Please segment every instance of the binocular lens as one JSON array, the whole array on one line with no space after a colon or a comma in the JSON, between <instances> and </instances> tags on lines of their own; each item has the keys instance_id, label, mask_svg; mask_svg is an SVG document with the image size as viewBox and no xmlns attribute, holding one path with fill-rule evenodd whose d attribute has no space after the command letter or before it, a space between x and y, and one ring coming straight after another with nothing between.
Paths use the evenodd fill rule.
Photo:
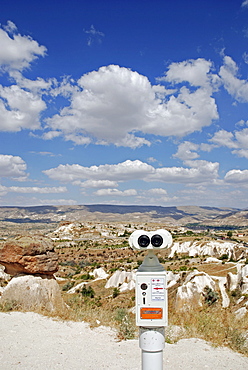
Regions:
<instances>
[{"instance_id":1,"label":"binocular lens","mask_svg":"<svg viewBox=\"0 0 248 370\"><path fill-rule=\"evenodd\" d=\"M141 235L138 239L138 243L140 247L144 248L148 247L148 246L150 243L150 238L146 235Z\"/></svg>"},{"instance_id":2,"label":"binocular lens","mask_svg":"<svg viewBox=\"0 0 248 370\"><path fill-rule=\"evenodd\" d=\"M156 234L152 236L151 240L151 244L155 247L160 247L163 243L163 239L161 235L157 234Z\"/></svg>"}]
</instances>

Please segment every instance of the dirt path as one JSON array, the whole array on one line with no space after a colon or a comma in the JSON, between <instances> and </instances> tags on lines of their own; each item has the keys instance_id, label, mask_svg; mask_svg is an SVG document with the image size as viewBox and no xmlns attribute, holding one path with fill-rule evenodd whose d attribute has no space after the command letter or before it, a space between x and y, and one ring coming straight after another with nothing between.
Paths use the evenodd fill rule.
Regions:
<instances>
[{"instance_id":1,"label":"dirt path","mask_svg":"<svg viewBox=\"0 0 248 370\"><path fill-rule=\"evenodd\" d=\"M141 353L137 340L117 342L115 338L115 332L109 328L101 327L91 330L86 323L65 322L57 321L32 313L12 312L14 313L0 313L0 369L5 370L56 370L60 369L67 370L91 370L105 369L114 370L118 369L125 370L141 370ZM248 369L248 359L226 348L213 348L204 341L195 339L180 340L177 344L166 344L164 352L164 370L170 370L174 369L195 370L211 369L216 370L243 370Z\"/></svg>"}]
</instances>

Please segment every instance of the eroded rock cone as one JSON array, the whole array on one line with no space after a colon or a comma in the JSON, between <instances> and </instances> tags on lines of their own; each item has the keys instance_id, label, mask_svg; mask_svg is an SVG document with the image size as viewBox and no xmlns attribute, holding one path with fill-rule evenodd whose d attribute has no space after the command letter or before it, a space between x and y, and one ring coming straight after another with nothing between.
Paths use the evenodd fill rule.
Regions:
<instances>
[{"instance_id":1,"label":"eroded rock cone","mask_svg":"<svg viewBox=\"0 0 248 370\"><path fill-rule=\"evenodd\" d=\"M58 271L58 256L54 250L54 247L52 241L46 237L38 235L20 235L22 236L17 236L7 239L6 242L0 245L0 262L5 268L5 272L10 275L25 274L39 274L52 275Z\"/></svg>"}]
</instances>

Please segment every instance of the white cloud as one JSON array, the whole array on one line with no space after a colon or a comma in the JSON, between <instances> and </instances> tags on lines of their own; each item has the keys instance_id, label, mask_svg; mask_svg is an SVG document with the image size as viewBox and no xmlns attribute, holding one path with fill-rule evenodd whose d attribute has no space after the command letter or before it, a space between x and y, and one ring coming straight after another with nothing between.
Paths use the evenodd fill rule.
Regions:
<instances>
[{"instance_id":1,"label":"white cloud","mask_svg":"<svg viewBox=\"0 0 248 370\"><path fill-rule=\"evenodd\" d=\"M147 157L147 162L150 163L156 163L157 161L157 159L153 157L149 157L148 159Z\"/></svg>"},{"instance_id":2,"label":"white cloud","mask_svg":"<svg viewBox=\"0 0 248 370\"><path fill-rule=\"evenodd\" d=\"M91 25L90 29L88 30L84 30L84 32L90 36L88 36L87 45L90 46L95 42L100 43L102 42L102 38L105 36L103 32L97 31L94 26L95 25Z\"/></svg>"},{"instance_id":3,"label":"white cloud","mask_svg":"<svg viewBox=\"0 0 248 370\"><path fill-rule=\"evenodd\" d=\"M205 143L202 143L198 144L187 141L185 141L179 144L177 152L173 155L174 158L178 158L180 159L186 164L188 160L193 160L197 158L199 158L199 154L196 152L201 151L209 152L216 146Z\"/></svg>"},{"instance_id":4,"label":"white cloud","mask_svg":"<svg viewBox=\"0 0 248 370\"><path fill-rule=\"evenodd\" d=\"M232 153L235 154L240 157L247 158L248 160L248 149L242 149L238 150L233 150Z\"/></svg>"},{"instance_id":5,"label":"white cloud","mask_svg":"<svg viewBox=\"0 0 248 370\"><path fill-rule=\"evenodd\" d=\"M30 151L30 153L39 155L43 156L54 157L61 156L61 154L55 154L51 152L45 151L35 152L37 151Z\"/></svg>"},{"instance_id":6,"label":"white cloud","mask_svg":"<svg viewBox=\"0 0 248 370\"><path fill-rule=\"evenodd\" d=\"M37 95L20 88L19 86L15 85L4 87L0 86L0 131L18 131L23 128L32 130L40 128L40 124L39 120L40 114L46 107L45 102Z\"/></svg>"},{"instance_id":7,"label":"white cloud","mask_svg":"<svg viewBox=\"0 0 248 370\"><path fill-rule=\"evenodd\" d=\"M165 89L152 86L146 77L141 75L126 68L115 65L110 65L84 75L79 79L78 84L81 90L72 93L70 106L63 108L60 113L46 120L47 126L54 133L62 133L66 140L71 140L78 144L93 142L106 145L112 143L118 146L125 146L133 148L151 144L148 140L136 134L137 132L164 136L182 136L191 133L211 124L213 120L218 118L217 108L214 100L207 89L201 88L191 91L187 87L182 87L177 94L165 99L167 93ZM50 134L46 132L46 138ZM159 88L159 98L157 92Z\"/></svg>"},{"instance_id":8,"label":"white cloud","mask_svg":"<svg viewBox=\"0 0 248 370\"><path fill-rule=\"evenodd\" d=\"M67 188L65 187L22 187L14 186L8 187L4 186L0 186L0 192L4 190L5 194L10 193L8 192L21 193L27 194L32 193L47 194L54 193L62 193L67 192Z\"/></svg>"},{"instance_id":9,"label":"white cloud","mask_svg":"<svg viewBox=\"0 0 248 370\"><path fill-rule=\"evenodd\" d=\"M0 51L0 67L9 69L13 69L22 70L25 68L29 67L30 63L38 57L41 56L45 56L46 50L45 46L40 46L37 41L33 40L30 36L21 36L20 34L16 34L12 35L17 29L13 22L8 21L7 26L0 28L0 42L1 46Z\"/></svg>"},{"instance_id":10,"label":"white cloud","mask_svg":"<svg viewBox=\"0 0 248 370\"><path fill-rule=\"evenodd\" d=\"M246 64L248 64L248 53L244 52L243 55L243 59Z\"/></svg>"},{"instance_id":11,"label":"white cloud","mask_svg":"<svg viewBox=\"0 0 248 370\"><path fill-rule=\"evenodd\" d=\"M248 128L244 128L244 129L238 131L234 131L234 133L229 132L224 130L221 130L215 133L213 137L211 139L212 142L219 146L224 146L233 149L232 153L238 155L239 157L243 157L247 158L248 154Z\"/></svg>"},{"instance_id":12,"label":"white cloud","mask_svg":"<svg viewBox=\"0 0 248 370\"><path fill-rule=\"evenodd\" d=\"M224 64L220 69L219 74L225 87L229 94L239 101L244 102L248 102L248 81L240 79L237 77L238 73L238 67L231 57L225 55L224 60Z\"/></svg>"},{"instance_id":13,"label":"white cloud","mask_svg":"<svg viewBox=\"0 0 248 370\"><path fill-rule=\"evenodd\" d=\"M0 196L4 196L9 192L6 191L6 187L1 185L0 183Z\"/></svg>"},{"instance_id":14,"label":"white cloud","mask_svg":"<svg viewBox=\"0 0 248 370\"><path fill-rule=\"evenodd\" d=\"M137 160L134 161L128 160L127 161L114 165L107 164L98 166L84 167L77 164L69 165L59 165L58 167L43 171L45 174L54 180L57 180L65 182L72 182L76 180L81 180L85 179L98 180L123 181L127 181L133 179L141 179L155 171L155 170L152 166Z\"/></svg>"},{"instance_id":15,"label":"white cloud","mask_svg":"<svg viewBox=\"0 0 248 370\"><path fill-rule=\"evenodd\" d=\"M15 24L11 21L8 20L7 23L7 25L3 25L2 27L6 32L11 34L17 32L17 28Z\"/></svg>"},{"instance_id":16,"label":"white cloud","mask_svg":"<svg viewBox=\"0 0 248 370\"><path fill-rule=\"evenodd\" d=\"M229 148L237 148L237 143L234 142L234 136L232 133L225 130L221 130L217 132L214 135L210 140L210 141L219 146L225 146Z\"/></svg>"},{"instance_id":17,"label":"white cloud","mask_svg":"<svg viewBox=\"0 0 248 370\"><path fill-rule=\"evenodd\" d=\"M57 83L56 79L52 79L44 80L45 79L39 77L35 80L31 80L24 77L19 71L15 70L11 70L10 72L9 70L9 76L14 79L18 87L25 89L34 93L35 94L51 89L55 83L56 85ZM56 88L54 86L53 92ZM51 90L50 90L50 94L52 93ZM61 94L62 96L62 92L61 90Z\"/></svg>"},{"instance_id":18,"label":"white cloud","mask_svg":"<svg viewBox=\"0 0 248 370\"><path fill-rule=\"evenodd\" d=\"M70 98L72 94L78 91L79 91L79 87L75 84L75 80L69 76L63 76L62 80L60 81L55 80L57 79L51 79L47 81L50 82L51 87L52 87L50 91L48 92L52 95L50 96L56 97L59 95L60 95L66 98Z\"/></svg>"},{"instance_id":19,"label":"white cloud","mask_svg":"<svg viewBox=\"0 0 248 370\"><path fill-rule=\"evenodd\" d=\"M186 184L206 183L211 182L218 179L219 163L215 162L215 163L202 160L188 160L184 163L191 168L179 167L170 167L158 168L155 173L149 176L149 181L159 181L167 183L182 183Z\"/></svg>"},{"instance_id":20,"label":"white cloud","mask_svg":"<svg viewBox=\"0 0 248 370\"><path fill-rule=\"evenodd\" d=\"M149 189L147 192L148 194L161 196L162 194L162 196L167 195L167 191L165 189L161 188L151 188L153 189Z\"/></svg>"},{"instance_id":21,"label":"white cloud","mask_svg":"<svg viewBox=\"0 0 248 370\"><path fill-rule=\"evenodd\" d=\"M8 155L4 155L0 154L0 177L14 178L17 179L22 180L27 177L26 171L27 167L26 164L21 157L17 156Z\"/></svg>"},{"instance_id":22,"label":"white cloud","mask_svg":"<svg viewBox=\"0 0 248 370\"><path fill-rule=\"evenodd\" d=\"M199 156L199 154L195 152L199 149L199 145L191 142L186 141L180 144L179 144L178 148L177 153L172 156L183 160L194 159L198 158Z\"/></svg>"},{"instance_id":23,"label":"white cloud","mask_svg":"<svg viewBox=\"0 0 248 370\"><path fill-rule=\"evenodd\" d=\"M137 191L134 189L128 189L123 191L116 189L98 189L94 194L98 196L120 196L122 197L133 196L137 195Z\"/></svg>"},{"instance_id":24,"label":"white cloud","mask_svg":"<svg viewBox=\"0 0 248 370\"><path fill-rule=\"evenodd\" d=\"M67 192L67 188L65 187L59 186L61 187L20 187L12 186L5 189L9 192L26 193L38 193L43 194L58 193L62 193Z\"/></svg>"},{"instance_id":25,"label":"white cloud","mask_svg":"<svg viewBox=\"0 0 248 370\"><path fill-rule=\"evenodd\" d=\"M248 170L231 170L227 172L224 178L225 182L235 184L243 185L247 186L248 180Z\"/></svg>"},{"instance_id":26,"label":"white cloud","mask_svg":"<svg viewBox=\"0 0 248 370\"><path fill-rule=\"evenodd\" d=\"M118 185L119 184L115 181L105 180L88 180L81 183L80 184L82 187L87 188L116 188Z\"/></svg>"},{"instance_id":27,"label":"white cloud","mask_svg":"<svg viewBox=\"0 0 248 370\"><path fill-rule=\"evenodd\" d=\"M248 0L244 0L241 5L241 7L248 7Z\"/></svg>"},{"instance_id":28,"label":"white cloud","mask_svg":"<svg viewBox=\"0 0 248 370\"><path fill-rule=\"evenodd\" d=\"M158 79L160 81L164 80L165 81L175 83L189 82L191 86L199 87L203 87L212 89L215 85L219 85L220 81L219 77L215 74L210 73L213 66L211 61L208 61L202 58L199 58L195 60L187 60L182 62L176 63L172 63L169 67L165 77Z\"/></svg>"},{"instance_id":29,"label":"white cloud","mask_svg":"<svg viewBox=\"0 0 248 370\"><path fill-rule=\"evenodd\" d=\"M49 132L45 132L42 137L45 140L49 140L53 139L62 135L62 132L58 131L47 131Z\"/></svg>"},{"instance_id":30,"label":"white cloud","mask_svg":"<svg viewBox=\"0 0 248 370\"><path fill-rule=\"evenodd\" d=\"M77 180L104 180L120 182L133 180L156 181L168 183L195 183L208 182L218 178L218 172L219 164L210 162L197 160L193 161L185 161L185 164L191 168L177 167L173 167L155 168L152 166L137 160L133 161L127 160L127 161L114 165L107 164L98 166L84 167L77 164L69 165L60 165L56 168L49 169L43 172L52 179L64 182L74 182Z\"/></svg>"},{"instance_id":31,"label":"white cloud","mask_svg":"<svg viewBox=\"0 0 248 370\"><path fill-rule=\"evenodd\" d=\"M77 203L78 202L73 199L65 199L61 198L57 199L41 199L41 197L30 197L19 195L17 196L11 195L11 200L2 198L1 201L2 205L5 204L9 206L10 202L12 205L29 206L50 205L76 205ZM0 196L2 195L1 192L1 186L0 189Z\"/></svg>"}]
</instances>

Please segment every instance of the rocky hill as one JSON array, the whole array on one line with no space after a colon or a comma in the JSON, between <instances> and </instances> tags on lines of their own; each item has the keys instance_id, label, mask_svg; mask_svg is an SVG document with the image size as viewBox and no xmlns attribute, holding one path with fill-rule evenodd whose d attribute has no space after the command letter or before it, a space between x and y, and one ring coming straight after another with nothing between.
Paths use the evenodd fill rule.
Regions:
<instances>
[{"instance_id":1,"label":"rocky hill","mask_svg":"<svg viewBox=\"0 0 248 370\"><path fill-rule=\"evenodd\" d=\"M158 206L118 205L95 204L93 205L61 206L44 206L22 207L0 207L0 221L5 222L18 224L29 223L57 223L61 221L74 221L83 222L88 221L111 222L119 221L120 222L159 222L164 222L169 225L180 226L184 226L189 224L197 226L239 226L248 226L248 210L243 210L231 208L221 208L202 206L189 206L167 207Z\"/></svg>"}]
</instances>

